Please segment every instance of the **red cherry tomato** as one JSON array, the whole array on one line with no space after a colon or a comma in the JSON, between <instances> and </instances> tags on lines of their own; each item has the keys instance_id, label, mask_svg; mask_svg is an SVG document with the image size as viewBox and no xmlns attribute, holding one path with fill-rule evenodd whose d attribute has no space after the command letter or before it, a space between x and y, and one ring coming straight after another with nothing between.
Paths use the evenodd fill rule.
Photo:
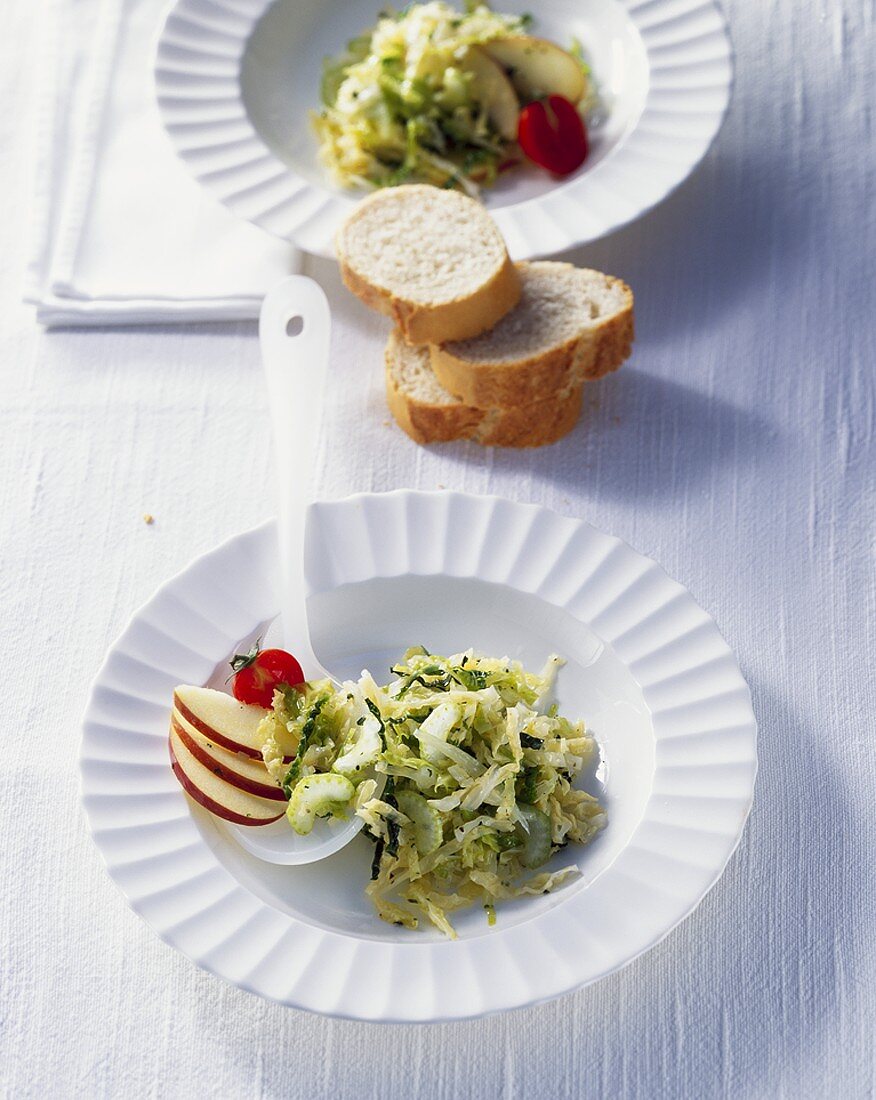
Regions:
<instances>
[{"instance_id":1,"label":"red cherry tomato","mask_svg":"<svg viewBox=\"0 0 876 1100\"><path fill-rule=\"evenodd\" d=\"M304 674L296 658L284 650L278 649L261 650L257 641L248 654L236 654L230 663L233 670L232 689L234 696L241 702L269 708L272 704L274 690L284 685L295 687L304 684Z\"/></svg>"},{"instance_id":2,"label":"red cherry tomato","mask_svg":"<svg viewBox=\"0 0 876 1100\"><path fill-rule=\"evenodd\" d=\"M576 107L567 99L558 95L550 95L544 100L537 100L524 107L519 116L518 129L518 142L523 152L530 160L558 176L568 175L582 164L588 153L588 140L585 125Z\"/></svg>"}]
</instances>

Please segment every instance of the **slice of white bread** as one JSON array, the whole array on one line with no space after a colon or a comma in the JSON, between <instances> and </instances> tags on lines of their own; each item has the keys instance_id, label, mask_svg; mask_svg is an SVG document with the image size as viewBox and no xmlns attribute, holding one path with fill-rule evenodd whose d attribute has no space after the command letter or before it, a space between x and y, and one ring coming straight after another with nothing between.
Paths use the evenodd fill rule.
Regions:
<instances>
[{"instance_id":1,"label":"slice of white bread","mask_svg":"<svg viewBox=\"0 0 876 1100\"><path fill-rule=\"evenodd\" d=\"M426 185L408 185L376 191L360 203L337 231L336 250L345 285L367 305L392 317L410 344L466 339L486 331L515 306L520 297L520 276L508 256L502 235L482 205L459 192Z\"/></svg>"},{"instance_id":2,"label":"slice of white bread","mask_svg":"<svg viewBox=\"0 0 876 1100\"><path fill-rule=\"evenodd\" d=\"M399 426L415 441L422 444L470 439L485 445L516 447L535 447L555 442L572 430L579 417L582 401L582 386L526 406L504 410L497 408L479 408L465 404L447 392L439 385L431 368L428 349L409 346L396 329L390 336L386 348L386 387L389 406Z\"/></svg>"},{"instance_id":3,"label":"slice of white bread","mask_svg":"<svg viewBox=\"0 0 876 1100\"><path fill-rule=\"evenodd\" d=\"M431 364L441 385L468 405L509 409L529 404L603 376L619 367L630 354L633 337L633 294L623 281L590 269L581 269L567 263L545 261L517 264L523 286L520 303L488 332L466 341L445 342L431 348Z\"/></svg>"}]
</instances>

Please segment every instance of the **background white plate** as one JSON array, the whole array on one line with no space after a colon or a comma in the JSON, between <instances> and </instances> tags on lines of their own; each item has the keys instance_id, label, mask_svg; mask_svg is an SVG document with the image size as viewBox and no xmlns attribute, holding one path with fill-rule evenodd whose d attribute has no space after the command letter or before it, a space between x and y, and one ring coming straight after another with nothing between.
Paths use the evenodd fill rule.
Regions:
<instances>
[{"instance_id":1,"label":"background white plate","mask_svg":"<svg viewBox=\"0 0 876 1100\"><path fill-rule=\"evenodd\" d=\"M347 40L373 24L381 4L369 0L178 0L162 29L154 72L162 118L175 146L197 179L219 196L234 212L314 253L331 256L333 231L358 195L333 189L319 165L307 111L318 106L322 57L340 52ZM578 36L589 54L606 109L605 123L592 131L592 154L578 172L560 183L536 168L513 171L484 195L515 259L526 259L555 252L599 238L650 209L683 181L703 157L720 128L728 103L732 77L731 51L724 18L713 0L546 0L535 7L535 32L565 45ZM503 0L496 9L515 13L530 10L529 0Z\"/></svg>"},{"instance_id":2,"label":"background white plate","mask_svg":"<svg viewBox=\"0 0 876 1100\"><path fill-rule=\"evenodd\" d=\"M532 1003L596 980L652 946L694 907L717 878L736 845L750 806L756 769L755 724L747 688L712 619L652 561L588 525L536 507L486 497L402 491L311 506L306 568L316 653L335 674L352 675L369 666L378 676L405 647L419 642L439 652L473 647L538 665L554 650L568 658L557 692L563 712L585 718L599 741L602 759L591 785L606 799L610 826L591 847L559 853L555 866L576 858L583 878L553 895L502 904L493 930L479 908L458 915L459 942L447 942L435 931L412 932L380 923L364 896L372 848L363 837L321 864L291 868L263 864L231 841L220 822L187 799L169 770L166 739L172 688L178 681L222 683L228 654L261 631L275 615L276 556L274 526L265 525L204 556L163 587L133 619L97 676L84 724L81 758L83 802L93 834L110 873L136 911L165 939L204 968L244 988L287 1004L335 1015L375 1020L424 1021L473 1016Z\"/></svg>"}]
</instances>

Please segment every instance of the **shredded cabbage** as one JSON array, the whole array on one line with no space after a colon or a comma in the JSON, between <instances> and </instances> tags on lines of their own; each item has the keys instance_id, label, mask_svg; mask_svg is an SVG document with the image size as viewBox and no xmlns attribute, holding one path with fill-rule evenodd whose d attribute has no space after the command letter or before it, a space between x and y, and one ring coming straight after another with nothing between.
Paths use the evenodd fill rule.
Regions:
<instances>
[{"instance_id":1,"label":"shredded cabbage","mask_svg":"<svg viewBox=\"0 0 876 1100\"><path fill-rule=\"evenodd\" d=\"M265 763L290 799L288 818L292 827L306 834L317 815L353 812L362 818L375 845L371 880L365 889L382 920L415 929L423 917L449 936L455 936L449 913L480 902L492 924L497 900L552 891L578 874L574 865L526 879L526 872L544 865L562 846L588 843L606 823L605 810L595 797L574 786L574 780L595 757L597 747L581 721L574 723L544 705L562 660L552 656L540 676L526 671L519 662L464 653L442 658L417 646L390 670L394 679L381 688L369 674L336 688L327 680L275 693L273 711L261 722L260 735ZM320 775L319 788L310 777Z\"/></svg>"},{"instance_id":2,"label":"shredded cabbage","mask_svg":"<svg viewBox=\"0 0 876 1100\"><path fill-rule=\"evenodd\" d=\"M531 17L493 13L482 3L463 14L442 0L409 5L397 14L384 13L374 27L349 43L344 54L326 61L321 89L323 108L311 116L320 141L320 158L334 180L342 186L384 186L416 181L459 187L474 195L479 184L492 184L503 164L513 158L514 143L503 140L490 118L488 104L479 99L475 74L464 64L467 47L503 36L525 32Z\"/></svg>"}]
</instances>

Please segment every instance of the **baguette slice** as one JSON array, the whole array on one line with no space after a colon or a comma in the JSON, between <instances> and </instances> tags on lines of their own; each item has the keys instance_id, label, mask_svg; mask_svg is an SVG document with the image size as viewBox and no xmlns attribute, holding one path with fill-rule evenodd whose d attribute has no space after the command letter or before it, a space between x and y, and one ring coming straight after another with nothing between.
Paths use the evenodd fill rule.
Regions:
<instances>
[{"instance_id":1,"label":"baguette slice","mask_svg":"<svg viewBox=\"0 0 876 1100\"><path fill-rule=\"evenodd\" d=\"M405 342L400 332L396 329L390 336L386 349L386 383L388 403L397 423L414 441L423 444L470 439L485 445L515 447L537 447L555 442L574 428L581 410L583 387L577 387L563 394L536 402L529 406L504 410L496 408L478 408L465 404L442 389L431 368L428 349L412 347Z\"/></svg>"},{"instance_id":2,"label":"baguette slice","mask_svg":"<svg viewBox=\"0 0 876 1100\"><path fill-rule=\"evenodd\" d=\"M480 204L456 191L444 190L428 185L410 185L376 191L361 202L341 226L336 237L336 249L345 285L367 305L392 317L411 345L470 338L486 331L515 306L520 297L520 278L495 224Z\"/></svg>"},{"instance_id":3,"label":"baguette slice","mask_svg":"<svg viewBox=\"0 0 876 1100\"><path fill-rule=\"evenodd\" d=\"M577 386L616 370L630 354L633 337L633 294L622 281L589 269L579 269L565 262L518 263L523 288L520 303L489 332L466 341L446 342L431 348L431 363L440 384L464 402L479 407L517 408Z\"/></svg>"}]
</instances>

